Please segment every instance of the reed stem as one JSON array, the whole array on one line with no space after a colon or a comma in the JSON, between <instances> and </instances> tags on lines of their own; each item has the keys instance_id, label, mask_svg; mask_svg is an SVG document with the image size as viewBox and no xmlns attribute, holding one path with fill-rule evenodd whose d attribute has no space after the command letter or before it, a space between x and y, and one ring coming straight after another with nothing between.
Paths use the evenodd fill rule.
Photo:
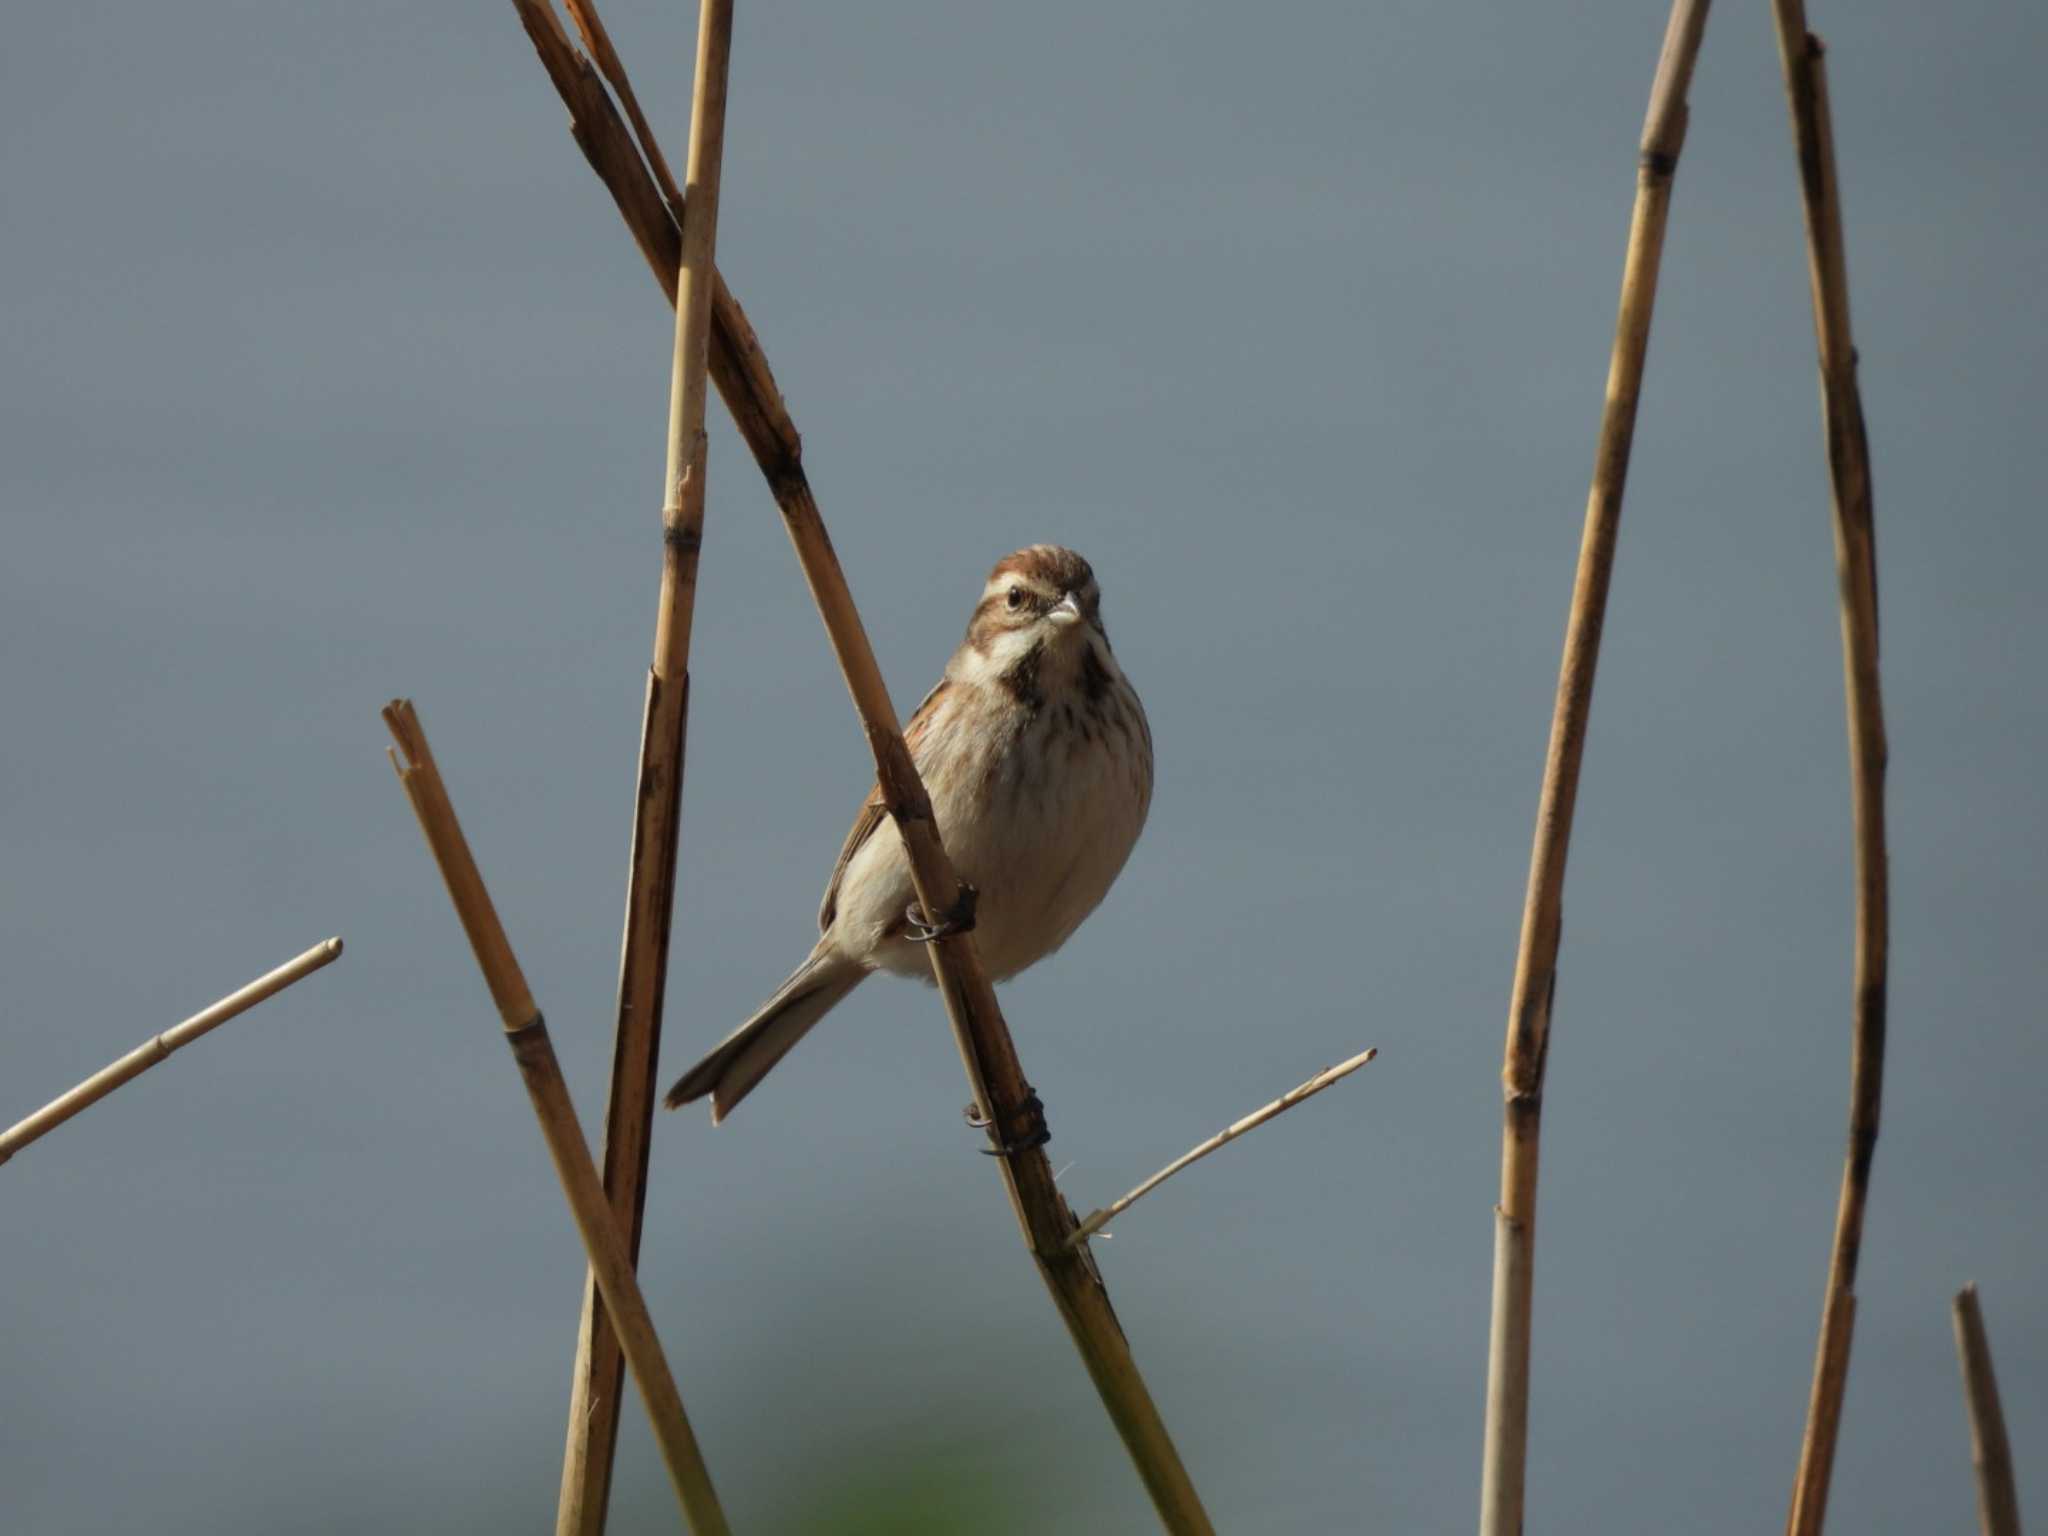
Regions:
<instances>
[{"instance_id":1,"label":"reed stem","mask_svg":"<svg viewBox=\"0 0 2048 1536\"><path fill-rule=\"evenodd\" d=\"M938 939L926 946L972 1092L982 1115L1027 1246L1166 1529L1178 1533L1209 1533L1213 1529L1132 1356L1098 1270L1085 1245L1069 1246L1077 1222L1060 1191L1042 1145L1048 1134L1042 1105L1026 1077L969 931ZM929 799L908 751L895 712L807 481L799 470L775 487L787 529L849 687L874 759L883 802L903 836L917 898L928 915L951 911L959 898L961 884L942 846Z\"/></svg>"},{"instance_id":2,"label":"reed stem","mask_svg":"<svg viewBox=\"0 0 2048 1536\"><path fill-rule=\"evenodd\" d=\"M37 1140L186 1045L340 957L344 943L339 937L326 940L133 1050L0 1134L0 1163L5 1163L19 1150Z\"/></svg>"},{"instance_id":3,"label":"reed stem","mask_svg":"<svg viewBox=\"0 0 2048 1536\"><path fill-rule=\"evenodd\" d=\"M688 215L682 233L662 513L662 566L654 645L643 715L611 1074L602 1148L603 1183L631 1259L638 1263L676 882L681 793L685 771L690 643L707 482L706 385L717 217L732 23L732 0L705 0L700 14L688 176ZM625 1362L608 1322L594 1269L586 1277L568 1415L556 1527L558 1536L597 1536L605 1529ZM579 25L644 133L644 119L591 0L570 0ZM667 181L667 167L654 148L656 172Z\"/></svg>"},{"instance_id":4,"label":"reed stem","mask_svg":"<svg viewBox=\"0 0 2048 1536\"><path fill-rule=\"evenodd\" d=\"M398 748L391 758L444 880L494 1002L585 1248L613 1329L641 1393L690 1530L698 1536L729 1536L729 1531L642 1294L624 1236L612 1212L585 1141L543 1021L483 881L410 700L394 700L382 713Z\"/></svg>"},{"instance_id":5,"label":"reed stem","mask_svg":"<svg viewBox=\"0 0 2048 1536\"><path fill-rule=\"evenodd\" d=\"M1496 1222L1479 1531L1485 1536L1518 1536L1523 1527L1536 1200L1542 1095L1561 933L1563 883L1632 439L1640 394L1672 187L1688 119L1686 97L1705 25L1708 0L1674 0L1639 146L1637 185L1605 401L1540 796L1504 1049L1501 1195Z\"/></svg>"},{"instance_id":6,"label":"reed stem","mask_svg":"<svg viewBox=\"0 0 2048 1536\"><path fill-rule=\"evenodd\" d=\"M1792 1536L1817 1536L1823 1524L1843 1405L1854 1324L1855 1282L1880 1114L1885 1046L1889 900L1884 788L1887 755L1880 682L1875 534L1868 444L1856 373L1843 228L1822 44L1808 30L1801 0L1772 0L1800 173L1819 364L1825 445L1830 477L1844 664L1856 889L1849 1131L1809 1406L1787 1526Z\"/></svg>"}]
</instances>

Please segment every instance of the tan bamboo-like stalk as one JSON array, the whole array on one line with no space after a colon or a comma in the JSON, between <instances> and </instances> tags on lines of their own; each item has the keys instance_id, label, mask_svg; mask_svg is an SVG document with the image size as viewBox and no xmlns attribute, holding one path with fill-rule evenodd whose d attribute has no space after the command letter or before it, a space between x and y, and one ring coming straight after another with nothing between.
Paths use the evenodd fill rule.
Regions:
<instances>
[{"instance_id":1,"label":"tan bamboo-like stalk","mask_svg":"<svg viewBox=\"0 0 2048 1536\"><path fill-rule=\"evenodd\" d=\"M225 997L199 1013L147 1041L0 1134L0 1164L10 1159L16 1152L45 1135L184 1046L337 959L343 951L343 940L332 937Z\"/></svg>"},{"instance_id":2,"label":"tan bamboo-like stalk","mask_svg":"<svg viewBox=\"0 0 2048 1536\"><path fill-rule=\"evenodd\" d=\"M1838 572L1855 856L1856 900L1849 1133L1808 1412L1788 1520L1793 1536L1816 1536L1822 1528L1844 1397L1854 1322L1854 1289L1880 1112L1885 1038L1888 937L1888 873L1884 805L1887 752L1880 686L1875 534L1868 443L1857 381L1838 180L1821 40L1809 33L1801 0L1772 0L1799 167L1806 228Z\"/></svg>"},{"instance_id":3,"label":"tan bamboo-like stalk","mask_svg":"<svg viewBox=\"0 0 2048 1536\"><path fill-rule=\"evenodd\" d=\"M728 1536L729 1531L642 1294L623 1235L611 1209L578 1122L547 1031L461 829L422 728L410 701L394 700L382 713L398 748L391 759L446 884L498 1012L587 1253L614 1330L640 1391L690 1529L699 1536Z\"/></svg>"},{"instance_id":4,"label":"tan bamboo-like stalk","mask_svg":"<svg viewBox=\"0 0 2048 1536\"><path fill-rule=\"evenodd\" d=\"M1975 1284L1965 1285L1955 1296L1952 1309L1958 1354L1970 1424L1973 1469L1977 1486L1980 1526L1983 1536L2021 1536L2015 1477L1990 1348Z\"/></svg>"},{"instance_id":5,"label":"tan bamboo-like stalk","mask_svg":"<svg viewBox=\"0 0 2048 1536\"><path fill-rule=\"evenodd\" d=\"M1087 1245L1068 1246L1077 1221L1060 1192L1042 1145L1046 1132L1043 1110L1025 1075L969 931L938 939L926 947L975 1099L994 1147L1012 1149L997 1159L1031 1253L1092 1379L1169 1532L1210 1533L1213 1529L1132 1356ZM928 915L953 911L963 889L941 844L927 793L913 764L889 696L807 482L799 478L777 489L786 525L853 697L875 762L883 801L904 839L918 900Z\"/></svg>"},{"instance_id":6,"label":"tan bamboo-like stalk","mask_svg":"<svg viewBox=\"0 0 2048 1536\"><path fill-rule=\"evenodd\" d=\"M1213 1529L1139 1373L1090 1253L1067 1244L1076 1220L1055 1185L1051 1165L1034 1141L1044 1130L1043 1108L1030 1088L968 933L927 946L975 1098L996 1145L1018 1148L998 1161L1028 1245L1100 1395L1168 1531L1209 1532ZM844 674L874 757L883 798L904 837L918 900L934 915L952 910L962 889L934 829L929 801L911 761L891 702L801 464L800 442L746 317L721 281L713 298L710 371L770 486ZM678 236L665 201L596 72L571 44L545 0L512 1L571 117L573 133L672 300Z\"/></svg>"},{"instance_id":7,"label":"tan bamboo-like stalk","mask_svg":"<svg viewBox=\"0 0 2048 1536\"><path fill-rule=\"evenodd\" d=\"M1541 790L1504 1047L1501 1196L1496 1221L1479 1530L1483 1536L1519 1536L1523 1524L1535 1220L1542 1093L1561 931L1562 888L1630 452L1673 182L1687 123L1686 97L1707 16L1707 0L1674 0L1640 141L1637 185L1608 381Z\"/></svg>"},{"instance_id":8,"label":"tan bamboo-like stalk","mask_svg":"<svg viewBox=\"0 0 2048 1536\"><path fill-rule=\"evenodd\" d=\"M689 686L689 651L707 479L706 396L714 253L732 22L732 0L704 0L700 16L689 161L688 219L683 225L662 514L662 568L655 637L643 719L611 1075L601 1156L604 1187L634 1263L640 1244L674 895ZM586 1278L572 1383L556 1529L559 1536L598 1536L605 1528L625 1366L592 1271ZM638 124L644 123L594 6L572 0L572 7Z\"/></svg>"}]
</instances>

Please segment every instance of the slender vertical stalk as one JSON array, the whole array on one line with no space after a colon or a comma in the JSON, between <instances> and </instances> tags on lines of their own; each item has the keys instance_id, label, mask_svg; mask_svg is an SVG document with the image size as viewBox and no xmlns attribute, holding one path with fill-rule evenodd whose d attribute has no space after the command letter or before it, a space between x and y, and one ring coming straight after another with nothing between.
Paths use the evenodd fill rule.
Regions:
<instances>
[{"instance_id":1,"label":"slender vertical stalk","mask_svg":"<svg viewBox=\"0 0 2048 1536\"><path fill-rule=\"evenodd\" d=\"M700 17L688 176L688 213L682 235L666 458L660 597L643 720L615 1029L615 1043L602 1153L604 1185L631 1259L637 1262L642 1227L655 1083L677 870L677 843L687 727L689 645L704 517L707 465L705 417L715 242L732 19L731 0L704 0ZM557 1520L557 1536L598 1536L605 1528L625 1362L607 1318L594 1269L586 1276L566 1433ZM604 54L621 87L625 77L594 10L585 3L576 9L585 33L604 40Z\"/></svg>"},{"instance_id":2,"label":"slender vertical stalk","mask_svg":"<svg viewBox=\"0 0 2048 1536\"><path fill-rule=\"evenodd\" d=\"M1953 1300L1953 1321L1970 1425L1973 1468L1978 1492L1980 1526L1983 1536L2020 1536L2021 1531L2014 1471L1989 1343L1974 1283L1963 1287Z\"/></svg>"},{"instance_id":3,"label":"slender vertical stalk","mask_svg":"<svg viewBox=\"0 0 2048 1536\"><path fill-rule=\"evenodd\" d=\"M1855 1282L1880 1111L1885 1040L1888 937L1888 872L1884 804L1887 752L1880 686L1875 537L1869 456L1851 329L1845 248L1822 44L1808 31L1801 0L1772 0L1799 166L1806 227L1827 458L1830 472L1844 663L1856 885L1850 1125L1810 1400L1787 1526L1793 1536L1817 1536L1823 1525L1847 1376L1854 1321Z\"/></svg>"},{"instance_id":4,"label":"slender vertical stalk","mask_svg":"<svg viewBox=\"0 0 2048 1536\"><path fill-rule=\"evenodd\" d=\"M690 1529L698 1536L730 1535L638 1282L624 1237L610 1207L575 1114L543 1021L462 831L420 723L409 701L395 700L382 712L398 748L391 758L441 872L499 1014L583 1242L613 1328L638 1385Z\"/></svg>"},{"instance_id":5,"label":"slender vertical stalk","mask_svg":"<svg viewBox=\"0 0 2048 1536\"><path fill-rule=\"evenodd\" d=\"M1686 96L1706 20L1708 0L1676 0L1671 11L1641 139L1636 193L1604 407L1542 784L1504 1048L1502 1176L1496 1228L1479 1529L1483 1536L1519 1536L1523 1520L1536 1198L1542 1093L1561 931L1562 888L1634 426L1640 393L1672 185L1687 125Z\"/></svg>"},{"instance_id":6,"label":"slender vertical stalk","mask_svg":"<svg viewBox=\"0 0 2048 1536\"><path fill-rule=\"evenodd\" d=\"M959 935L927 946L976 1102L987 1114L992 1141L1020 1149L998 1160L1026 1241L1096 1388L1168 1530L1195 1534L1213 1530L1132 1357L1087 1245L1067 1245L1077 1221L1054 1183L1051 1165L1033 1141L1044 1128L1043 1109L1028 1083L969 935ZM932 824L930 803L908 754L896 716L801 463L800 441L746 315L721 281L713 298L710 372L777 501L876 760L878 782L905 841L917 894L928 913L944 913L955 903L960 886ZM544 0L511 0L542 62L571 115L573 133L671 300L679 239L662 194L594 70L575 50Z\"/></svg>"},{"instance_id":7,"label":"slender vertical stalk","mask_svg":"<svg viewBox=\"0 0 2048 1536\"><path fill-rule=\"evenodd\" d=\"M34 1113L0 1134L0 1163L191 1042L335 960L343 951L342 939L331 937L133 1050Z\"/></svg>"}]
</instances>

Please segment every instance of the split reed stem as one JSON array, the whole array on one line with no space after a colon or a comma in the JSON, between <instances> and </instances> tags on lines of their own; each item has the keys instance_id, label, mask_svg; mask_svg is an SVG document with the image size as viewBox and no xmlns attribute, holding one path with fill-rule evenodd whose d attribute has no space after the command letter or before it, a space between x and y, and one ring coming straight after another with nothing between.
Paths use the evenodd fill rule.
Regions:
<instances>
[{"instance_id":1,"label":"split reed stem","mask_svg":"<svg viewBox=\"0 0 2048 1536\"><path fill-rule=\"evenodd\" d=\"M1844 1399L1854 1324L1855 1282L1880 1113L1885 1045L1889 900L1884 788L1887 754L1880 679L1875 535L1869 454L1851 326L1844 236L1822 43L1807 30L1802 0L1772 0L1801 181L1818 356L1825 445L1831 485L1845 681L1856 890L1849 1132L1807 1418L1786 1529L1794 1536L1817 1536L1823 1524Z\"/></svg>"},{"instance_id":2,"label":"split reed stem","mask_svg":"<svg viewBox=\"0 0 2048 1536\"><path fill-rule=\"evenodd\" d=\"M446 884L498 1012L584 1245L612 1326L639 1388L690 1529L697 1536L729 1536L729 1531L638 1283L624 1237L611 1209L585 1141L543 1021L479 872L411 702L395 699L382 713L398 748L391 759Z\"/></svg>"},{"instance_id":3,"label":"split reed stem","mask_svg":"<svg viewBox=\"0 0 2048 1536\"><path fill-rule=\"evenodd\" d=\"M1518 1536L1523 1528L1536 1201L1542 1096L1562 922L1562 890L1628 464L1642 381L1672 187L1689 115L1686 98L1707 16L1707 0L1674 0L1640 141L1637 185L1606 394L1544 771L1506 1033L1501 1196L1497 1207L1479 1529L1482 1536Z\"/></svg>"},{"instance_id":4,"label":"split reed stem","mask_svg":"<svg viewBox=\"0 0 2048 1536\"><path fill-rule=\"evenodd\" d=\"M18 1152L184 1046L337 959L343 951L343 941L337 937L326 940L177 1025L157 1035L0 1134L0 1164Z\"/></svg>"},{"instance_id":5,"label":"split reed stem","mask_svg":"<svg viewBox=\"0 0 2048 1536\"><path fill-rule=\"evenodd\" d=\"M732 0L705 0L700 13L689 160L688 214L682 232L661 526L662 565L654 643L643 716L611 1072L601 1155L603 1183L632 1262L638 1263L677 872L677 849L687 733L690 643L707 482L706 398L714 255L732 24ZM586 1276L566 1431L556 1536L598 1536L605 1530L625 1362L606 1316L594 1269ZM638 125L664 182L669 176L591 0L569 0L580 27Z\"/></svg>"},{"instance_id":6,"label":"split reed stem","mask_svg":"<svg viewBox=\"0 0 2048 1536\"><path fill-rule=\"evenodd\" d=\"M548 0L510 0L546 72L569 112L572 136L607 190L670 304L676 303L681 262L680 210L673 210L648 168L650 160L660 164L658 145L643 155L593 67L568 37ZM714 273L708 367L739 431L773 490L788 475L800 475L801 441L746 314L723 281Z\"/></svg>"},{"instance_id":7,"label":"split reed stem","mask_svg":"<svg viewBox=\"0 0 2048 1536\"><path fill-rule=\"evenodd\" d=\"M679 227L683 221L684 198L656 138L640 106L628 76L593 0L564 0L587 51L624 110L638 146ZM700 8L697 66L693 96L693 124L703 86L704 36L702 29L705 19Z\"/></svg>"}]
</instances>

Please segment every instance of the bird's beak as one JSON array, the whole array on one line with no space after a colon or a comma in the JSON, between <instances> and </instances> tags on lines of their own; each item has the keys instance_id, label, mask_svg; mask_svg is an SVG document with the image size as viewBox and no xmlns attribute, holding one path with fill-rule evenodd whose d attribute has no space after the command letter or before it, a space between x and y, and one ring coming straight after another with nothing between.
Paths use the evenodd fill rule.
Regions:
<instances>
[{"instance_id":1,"label":"bird's beak","mask_svg":"<svg viewBox=\"0 0 2048 1536\"><path fill-rule=\"evenodd\" d=\"M1083 617L1081 610L1072 593L1067 593L1048 613L1048 618L1054 622L1063 626L1080 622Z\"/></svg>"}]
</instances>

